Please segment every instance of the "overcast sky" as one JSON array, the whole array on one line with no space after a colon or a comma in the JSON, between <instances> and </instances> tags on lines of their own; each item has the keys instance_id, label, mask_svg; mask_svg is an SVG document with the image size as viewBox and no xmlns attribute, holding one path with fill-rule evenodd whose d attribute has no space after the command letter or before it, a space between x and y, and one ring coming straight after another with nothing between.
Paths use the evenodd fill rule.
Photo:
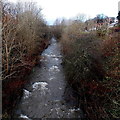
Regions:
<instances>
[{"instance_id":1,"label":"overcast sky","mask_svg":"<svg viewBox=\"0 0 120 120\"><path fill-rule=\"evenodd\" d=\"M37 2L39 6L41 6L43 10L42 11L42 12L44 16L48 22L48 23L52 24L53 21L57 18L63 18L61 17L67 18L67 19L75 16L80 13L85 14L90 17L94 17L98 14L102 13L110 17L112 17L110 16L116 17L118 13L118 1L120 1L120 0L33 0L31 1ZM8 0L11 1L18 1L16 0ZM27 1L29 1L29 0L25 0ZM24 0L22 0L24 1L26 1Z\"/></svg>"}]
</instances>

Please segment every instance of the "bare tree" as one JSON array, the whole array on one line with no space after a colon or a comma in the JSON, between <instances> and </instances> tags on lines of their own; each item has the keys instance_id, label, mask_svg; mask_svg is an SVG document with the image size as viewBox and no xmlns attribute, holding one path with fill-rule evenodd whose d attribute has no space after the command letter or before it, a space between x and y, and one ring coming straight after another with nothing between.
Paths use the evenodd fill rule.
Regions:
<instances>
[{"instance_id":1,"label":"bare tree","mask_svg":"<svg viewBox=\"0 0 120 120\"><path fill-rule=\"evenodd\" d=\"M18 68L22 67L26 67L25 60L27 57L32 59L33 55L38 54L39 49L40 45L43 41L47 30L48 28L45 24L44 20L41 13L41 9L38 9L35 4L36 3L29 2L31 3L27 3L23 4L19 3L16 5L8 3L3 3L2 16L2 44L3 49L2 51L2 55L3 73L3 79L7 79L6 78L14 75L18 72Z\"/></svg>"}]
</instances>

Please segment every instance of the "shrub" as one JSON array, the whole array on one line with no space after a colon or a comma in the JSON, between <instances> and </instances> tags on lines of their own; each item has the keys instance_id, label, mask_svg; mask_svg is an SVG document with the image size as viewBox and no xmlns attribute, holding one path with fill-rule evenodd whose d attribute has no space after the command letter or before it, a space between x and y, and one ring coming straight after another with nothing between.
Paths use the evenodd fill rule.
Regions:
<instances>
[{"instance_id":1,"label":"shrub","mask_svg":"<svg viewBox=\"0 0 120 120\"><path fill-rule=\"evenodd\" d=\"M113 117L111 118L120 118L120 111L119 106L120 100L119 102L120 97L119 93L120 85L119 87L120 77L120 52L119 54L120 49L119 45L120 41L120 37L119 33L113 33L111 37L107 37L102 43L101 45L103 57L104 59L104 66L106 73L106 79L105 79L103 84L107 87L109 87L112 91L109 93L107 93L107 97L106 99L110 102L105 102L104 104L106 111L110 114L108 115Z\"/></svg>"},{"instance_id":2,"label":"shrub","mask_svg":"<svg viewBox=\"0 0 120 120\"><path fill-rule=\"evenodd\" d=\"M100 37L97 36L94 32L86 33L81 29L81 26L76 26L70 28L70 26L67 26L63 34L62 35L61 41L64 58L63 56L63 64L66 75L66 78L68 82L77 92L79 96L79 104L82 109L87 116L88 119L92 120L111 119L116 118L120 118L119 99L120 99L119 92L119 85L120 79L119 72L119 62L120 58L119 49L119 42L120 37L119 34L112 33L111 35L104 34L104 36Z\"/></svg>"}]
</instances>

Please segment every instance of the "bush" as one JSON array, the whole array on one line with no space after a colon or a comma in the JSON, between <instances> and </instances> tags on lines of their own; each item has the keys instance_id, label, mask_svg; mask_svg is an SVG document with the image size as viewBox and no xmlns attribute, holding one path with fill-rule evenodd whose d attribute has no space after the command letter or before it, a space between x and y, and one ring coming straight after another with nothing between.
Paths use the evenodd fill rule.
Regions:
<instances>
[{"instance_id":1,"label":"bush","mask_svg":"<svg viewBox=\"0 0 120 120\"><path fill-rule=\"evenodd\" d=\"M111 119L116 118L120 118L119 99L120 99L119 92L120 87L119 86L120 79L119 72L119 62L120 58L119 49L119 42L120 37L118 34L114 34L110 35L104 34L104 37L98 37L94 32L92 33L84 33L84 32L81 28L81 26L74 26L73 29L70 29L70 26L67 26L63 34L62 35L61 41L64 58L63 59L63 64L66 75L66 78L68 82L77 92L79 96L79 104L82 109L87 116L88 119L92 120Z\"/></svg>"},{"instance_id":2,"label":"bush","mask_svg":"<svg viewBox=\"0 0 120 120\"><path fill-rule=\"evenodd\" d=\"M119 45L120 41L120 37L119 33L113 33L111 37L108 36L102 43L101 48L102 48L102 52L104 60L104 66L106 73L106 79L105 79L103 84L107 87L111 89L111 92L109 93L107 93L107 97L106 99L110 102L105 102L104 105L106 110L112 118L120 118L120 111L119 107L120 103L119 99L120 99L119 91L120 87L119 85L120 79L120 52L119 54L120 49Z\"/></svg>"}]
</instances>

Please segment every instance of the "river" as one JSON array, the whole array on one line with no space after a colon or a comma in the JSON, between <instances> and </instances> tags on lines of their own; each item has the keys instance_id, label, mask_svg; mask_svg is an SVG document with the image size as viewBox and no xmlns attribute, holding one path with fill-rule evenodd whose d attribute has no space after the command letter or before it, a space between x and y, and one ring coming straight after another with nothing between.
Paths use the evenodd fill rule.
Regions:
<instances>
[{"instance_id":1,"label":"river","mask_svg":"<svg viewBox=\"0 0 120 120\"><path fill-rule=\"evenodd\" d=\"M25 86L24 91L24 93L20 101L15 110L15 114L20 118L31 120L35 118L79 118L79 120L82 116L82 113L80 109L81 108L76 107L77 105L77 98L72 88L70 88L65 79L65 76L62 65L61 66L62 60L62 55L60 49L60 44L53 38L51 39L51 43L49 46L42 54L42 58L40 61L40 65L37 65L33 70L33 71L29 77L29 84Z\"/></svg>"}]
</instances>

